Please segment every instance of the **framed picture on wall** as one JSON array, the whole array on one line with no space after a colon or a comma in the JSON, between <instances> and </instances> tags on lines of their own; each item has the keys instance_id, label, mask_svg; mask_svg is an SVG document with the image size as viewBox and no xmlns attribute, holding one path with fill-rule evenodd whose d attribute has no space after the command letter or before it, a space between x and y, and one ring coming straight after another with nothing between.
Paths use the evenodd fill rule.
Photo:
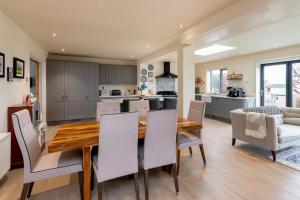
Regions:
<instances>
[{"instance_id":1,"label":"framed picture on wall","mask_svg":"<svg viewBox=\"0 0 300 200\"><path fill-rule=\"evenodd\" d=\"M15 78L19 78L23 79L24 78L25 70L25 62L22 60L18 58L14 57L13 60L13 77Z\"/></svg>"},{"instance_id":2,"label":"framed picture on wall","mask_svg":"<svg viewBox=\"0 0 300 200\"><path fill-rule=\"evenodd\" d=\"M7 67L7 80L8 82L12 82L13 80L13 68Z\"/></svg>"},{"instance_id":3,"label":"framed picture on wall","mask_svg":"<svg viewBox=\"0 0 300 200\"><path fill-rule=\"evenodd\" d=\"M5 76L5 55L4 54L0 52L0 78L4 78Z\"/></svg>"}]
</instances>

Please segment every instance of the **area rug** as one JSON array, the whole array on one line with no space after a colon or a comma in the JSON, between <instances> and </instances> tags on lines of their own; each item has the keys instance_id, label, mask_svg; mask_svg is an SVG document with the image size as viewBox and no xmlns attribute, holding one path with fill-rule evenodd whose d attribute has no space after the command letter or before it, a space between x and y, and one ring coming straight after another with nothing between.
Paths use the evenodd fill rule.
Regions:
<instances>
[{"instance_id":1,"label":"area rug","mask_svg":"<svg viewBox=\"0 0 300 200\"><path fill-rule=\"evenodd\" d=\"M276 161L276 162L294 169L298 171L300 171L300 146L295 146L297 147L293 147L281 150L282 151L277 152ZM272 160L272 156L268 156L268 158Z\"/></svg>"}]
</instances>

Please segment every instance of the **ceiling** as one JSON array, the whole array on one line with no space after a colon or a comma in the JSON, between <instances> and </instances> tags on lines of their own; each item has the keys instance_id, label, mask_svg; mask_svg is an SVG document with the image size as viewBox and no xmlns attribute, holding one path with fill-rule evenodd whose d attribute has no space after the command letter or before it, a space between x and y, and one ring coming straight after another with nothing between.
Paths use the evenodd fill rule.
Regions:
<instances>
[{"instance_id":1,"label":"ceiling","mask_svg":"<svg viewBox=\"0 0 300 200\"><path fill-rule=\"evenodd\" d=\"M225 52L209 56L197 56L195 55L197 62L207 62L221 59L254 53L264 51L281 48L300 44L300 35L299 37L300 29L300 16L295 17L256 29L237 35L221 40L216 43L228 46L235 47L235 49L230 51ZM195 44L191 46L193 51L200 48L205 47Z\"/></svg>"},{"instance_id":2,"label":"ceiling","mask_svg":"<svg viewBox=\"0 0 300 200\"><path fill-rule=\"evenodd\" d=\"M114 0L62 0L58 1L48 0L36 1L38 0L28 0L24 1L14 0L0 0L0 6L1 10L12 19L26 32L43 47L51 53L58 53L115 59L136 60L173 42L177 41L182 32L200 21L216 13L231 4L237 1L237 0L159 0L124 0L120 1ZM180 29L178 24L183 24L184 28ZM57 33L56 37L52 37L52 33ZM149 48L145 47L149 44ZM63 53L61 49L65 50Z\"/></svg>"},{"instance_id":3,"label":"ceiling","mask_svg":"<svg viewBox=\"0 0 300 200\"><path fill-rule=\"evenodd\" d=\"M208 56L198 56L194 55L196 63L207 62L254 53L269 50L291 46L300 44L300 0L273 0L271 1L266 1L266 4L258 6L258 9L254 9L246 15L231 20L221 25L206 31L207 32L200 33L191 41L191 45L188 47L190 54L193 54L195 50L213 45L214 44L218 44L235 47L236 49L230 51Z\"/></svg>"}]
</instances>

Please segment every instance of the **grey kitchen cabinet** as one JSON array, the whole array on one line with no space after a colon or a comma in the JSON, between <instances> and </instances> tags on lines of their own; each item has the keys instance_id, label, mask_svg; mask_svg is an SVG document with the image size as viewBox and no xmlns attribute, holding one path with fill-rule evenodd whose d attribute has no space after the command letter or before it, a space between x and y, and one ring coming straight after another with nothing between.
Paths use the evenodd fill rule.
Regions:
<instances>
[{"instance_id":1,"label":"grey kitchen cabinet","mask_svg":"<svg viewBox=\"0 0 300 200\"><path fill-rule=\"evenodd\" d=\"M254 107L255 107L256 103L255 99L249 98L231 98L219 96L212 96L211 98L211 102L207 102L205 112L206 116L208 116L220 118L227 120L227 121L230 120L230 111L241 108ZM196 94L195 99L197 100L201 100L201 96Z\"/></svg>"},{"instance_id":2,"label":"grey kitchen cabinet","mask_svg":"<svg viewBox=\"0 0 300 200\"><path fill-rule=\"evenodd\" d=\"M81 119L90 118L96 118L96 107L98 96L98 86L99 82L98 77L98 64L94 63L63 61L56 61L48 60L47 63L47 101L50 101L47 104L47 121L57 121ZM58 103L59 99L61 101Z\"/></svg>"},{"instance_id":3,"label":"grey kitchen cabinet","mask_svg":"<svg viewBox=\"0 0 300 200\"><path fill-rule=\"evenodd\" d=\"M114 85L121 84L137 84L137 68L136 66L122 65L115 65L99 64L99 84L104 84L102 85L109 84L116 84Z\"/></svg>"},{"instance_id":4,"label":"grey kitchen cabinet","mask_svg":"<svg viewBox=\"0 0 300 200\"><path fill-rule=\"evenodd\" d=\"M108 84L108 65L104 64L99 64L99 77L98 75L99 79L99 84Z\"/></svg>"},{"instance_id":5,"label":"grey kitchen cabinet","mask_svg":"<svg viewBox=\"0 0 300 200\"><path fill-rule=\"evenodd\" d=\"M64 72L64 64L66 64L62 61L53 61L49 60L51 61L47 61L47 74L46 78L47 86L47 118L48 121L60 121L65 119L65 93L64 89L65 85Z\"/></svg>"},{"instance_id":6,"label":"grey kitchen cabinet","mask_svg":"<svg viewBox=\"0 0 300 200\"><path fill-rule=\"evenodd\" d=\"M86 63L86 98L88 102L87 117L90 118L95 118L96 116L96 106L97 108L99 86L98 87L99 79L99 78L97 74L99 73L98 70L99 70L98 65L97 63Z\"/></svg>"},{"instance_id":7,"label":"grey kitchen cabinet","mask_svg":"<svg viewBox=\"0 0 300 200\"><path fill-rule=\"evenodd\" d=\"M71 120L85 118L88 114L87 109L88 111L88 108L86 96L86 86L85 88L86 80L86 73L85 64L82 62L65 62L65 95L66 99L65 112L65 119L67 120Z\"/></svg>"}]
</instances>

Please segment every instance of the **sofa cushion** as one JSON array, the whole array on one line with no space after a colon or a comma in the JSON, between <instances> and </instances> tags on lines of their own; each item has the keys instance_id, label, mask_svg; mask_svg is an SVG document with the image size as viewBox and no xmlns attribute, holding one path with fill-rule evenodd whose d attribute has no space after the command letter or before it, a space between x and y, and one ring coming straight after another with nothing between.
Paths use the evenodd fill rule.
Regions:
<instances>
[{"instance_id":1,"label":"sofa cushion","mask_svg":"<svg viewBox=\"0 0 300 200\"><path fill-rule=\"evenodd\" d=\"M300 109L298 108L283 107L282 109L281 107L281 110L284 116L284 118L300 118Z\"/></svg>"},{"instance_id":2,"label":"sofa cushion","mask_svg":"<svg viewBox=\"0 0 300 200\"><path fill-rule=\"evenodd\" d=\"M284 123L287 124L295 125L300 126L300 118L284 118Z\"/></svg>"},{"instance_id":3,"label":"sofa cushion","mask_svg":"<svg viewBox=\"0 0 300 200\"><path fill-rule=\"evenodd\" d=\"M265 106L263 107L256 107L244 108L243 111L246 112L251 112L264 113L270 115L282 114L281 113L281 111L279 107L275 106Z\"/></svg>"},{"instance_id":4,"label":"sofa cushion","mask_svg":"<svg viewBox=\"0 0 300 200\"><path fill-rule=\"evenodd\" d=\"M300 127L295 125L287 124L277 125L278 141L279 143L283 143L288 142L293 140L298 139L300 138Z\"/></svg>"}]
</instances>

